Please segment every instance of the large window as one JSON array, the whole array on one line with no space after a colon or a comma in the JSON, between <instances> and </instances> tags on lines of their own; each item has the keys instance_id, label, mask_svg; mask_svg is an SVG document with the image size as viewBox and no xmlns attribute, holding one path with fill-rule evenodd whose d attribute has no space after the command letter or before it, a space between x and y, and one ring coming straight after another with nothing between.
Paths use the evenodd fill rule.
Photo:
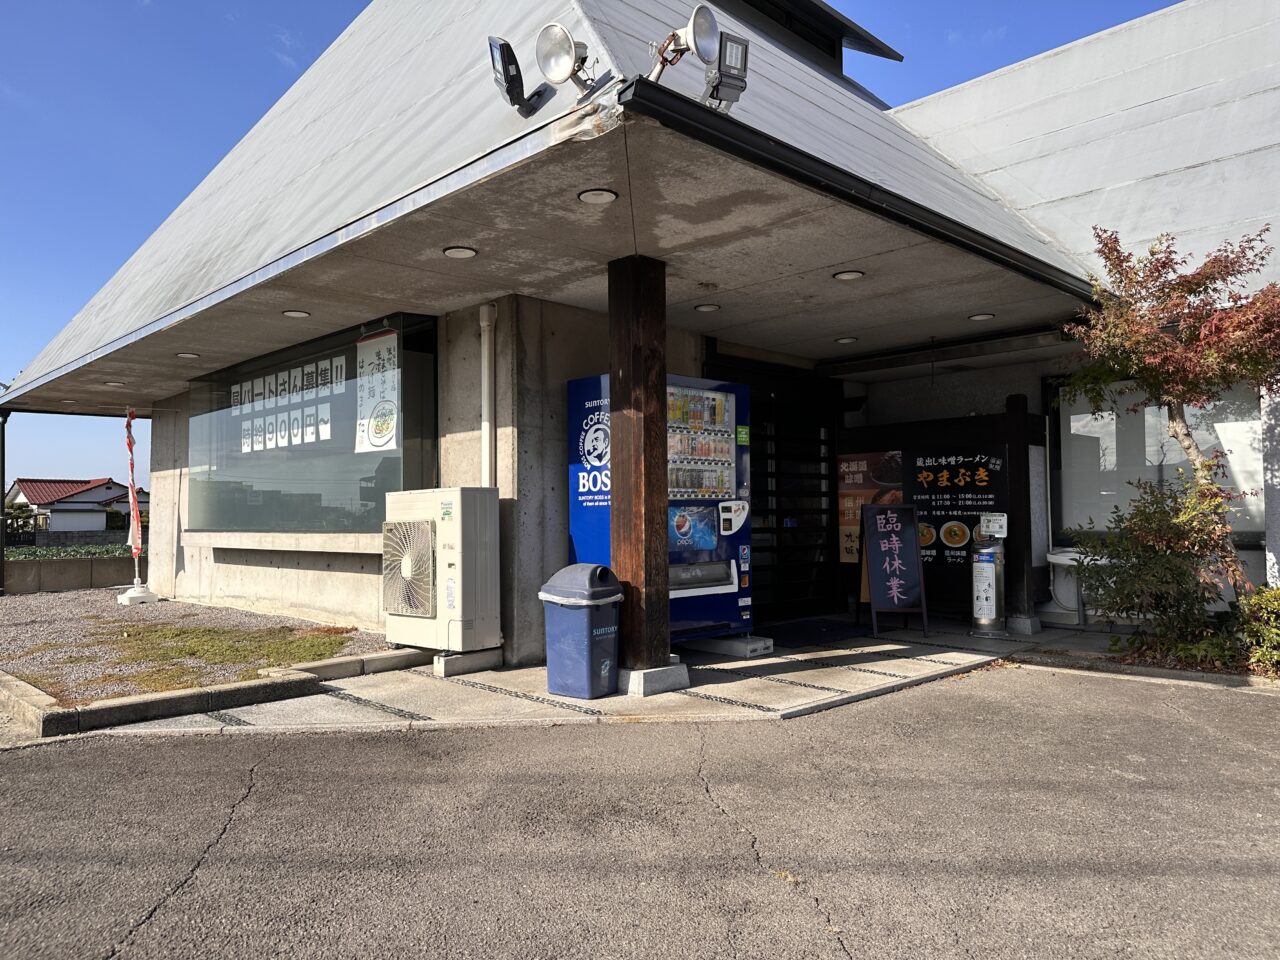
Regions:
<instances>
[{"instance_id":1,"label":"large window","mask_svg":"<svg viewBox=\"0 0 1280 960\"><path fill-rule=\"evenodd\" d=\"M1086 526L1091 520L1103 528L1114 506L1126 506L1136 494L1130 482L1137 479L1159 482L1175 477L1177 470L1188 466L1182 447L1167 434L1168 418L1164 408L1146 407L1135 412L1104 413L1094 417L1084 401L1069 404L1063 401L1057 410L1062 462L1061 483L1061 512L1057 519L1059 531ZM1231 391L1221 401L1201 410L1188 407L1188 420L1197 441L1206 454L1221 452L1228 471L1227 482L1239 492L1259 491L1259 495L1246 497L1237 507L1233 519L1233 531L1241 541L1257 540L1264 530L1260 408L1257 392L1244 388Z\"/></svg>"},{"instance_id":2,"label":"large window","mask_svg":"<svg viewBox=\"0 0 1280 960\"><path fill-rule=\"evenodd\" d=\"M435 324L430 319L396 316L231 368L192 384L189 449L190 479L190 529L205 531L304 532L378 532L384 517L387 492L434 486L436 462L435 383Z\"/></svg>"}]
</instances>

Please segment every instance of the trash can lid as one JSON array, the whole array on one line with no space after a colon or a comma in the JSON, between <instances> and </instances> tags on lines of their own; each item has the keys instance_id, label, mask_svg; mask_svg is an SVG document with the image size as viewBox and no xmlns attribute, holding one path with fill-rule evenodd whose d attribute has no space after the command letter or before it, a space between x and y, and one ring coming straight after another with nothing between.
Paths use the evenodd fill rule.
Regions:
<instances>
[{"instance_id":1,"label":"trash can lid","mask_svg":"<svg viewBox=\"0 0 1280 960\"><path fill-rule=\"evenodd\" d=\"M609 568L594 564L575 564L562 569L552 576L539 593L539 599L568 606L593 606L619 602L623 593L621 584Z\"/></svg>"}]
</instances>

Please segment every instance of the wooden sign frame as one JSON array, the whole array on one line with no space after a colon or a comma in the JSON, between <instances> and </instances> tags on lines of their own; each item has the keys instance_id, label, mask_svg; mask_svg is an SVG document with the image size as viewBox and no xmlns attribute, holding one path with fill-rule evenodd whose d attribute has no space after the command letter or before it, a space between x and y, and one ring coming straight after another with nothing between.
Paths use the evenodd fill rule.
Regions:
<instances>
[{"instance_id":1,"label":"wooden sign frame","mask_svg":"<svg viewBox=\"0 0 1280 960\"><path fill-rule=\"evenodd\" d=\"M874 527L874 519L877 514L892 511L902 516L904 525L909 523L918 531L917 509L912 505L867 505L861 507L861 527L859 555L863 589L867 595L871 613L873 638L879 638L877 612L903 613L904 617L904 628L909 622L907 615L918 612L922 617L924 638L929 636L926 592L918 536L918 532L915 537L914 560L919 591L920 606L916 607L878 607L876 595L870 588L869 552L868 539Z\"/></svg>"}]
</instances>

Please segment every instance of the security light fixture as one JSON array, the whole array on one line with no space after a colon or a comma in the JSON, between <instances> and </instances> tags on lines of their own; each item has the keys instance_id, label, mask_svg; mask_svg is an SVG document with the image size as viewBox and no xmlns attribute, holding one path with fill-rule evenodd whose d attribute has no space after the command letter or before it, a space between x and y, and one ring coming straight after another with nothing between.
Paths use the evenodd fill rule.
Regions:
<instances>
[{"instance_id":1,"label":"security light fixture","mask_svg":"<svg viewBox=\"0 0 1280 960\"><path fill-rule=\"evenodd\" d=\"M451 246L443 249L442 253L446 258L458 260L465 260L477 257L477 251L473 248L462 246Z\"/></svg>"},{"instance_id":2,"label":"security light fixture","mask_svg":"<svg viewBox=\"0 0 1280 960\"><path fill-rule=\"evenodd\" d=\"M587 44L575 40L569 30L560 23L552 22L543 27L536 40L536 59L539 68L548 82L558 86L571 80L584 96L591 92L596 82L594 78L585 75L588 52Z\"/></svg>"},{"instance_id":3,"label":"security light fixture","mask_svg":"<svg viewBox=\"0 0 1280 960\"><path fill-rule=\"evenodd\" d=\"M708 313L718 312L721 308L720 304L706 303L694 306L695 312Z\"/></svg>"},{"instance_id":4,"label":"security light fixture","mask_svg":"<svg viewBox=\"0 0 1280 960\"><path fill-rule=\"evenodd\" d=\"M714 100L715 108L727 114L747 89L749 43L746 39L722 32L719 41L719 53L717 59L706 67L706 86L702 99L704 105L711 106Z\"/></svg>"},{"instance_id":5,"label":"security light fixture","mask_svg":"<svg viewBox=\"0 0 1280 960\"><path fill-rule=\"evenodd\" d=\"M656 61L647 79L657 83L661 78L666 67L678 63L686 53L693 52L704 64L711 65L715 60L720 48L720 29L714 13L706 4L699 3L694 7L687 25L670 33L655 51Z\"/></svg>"},{"instance_id":6,"label":"security light fixture","mask_svg":"<svg viewBox=\"0 0 1280 960\"><path fill-rule=\"evenodd\" d=\"M843 271L833 274L833 279L844 282L854 281L863 278L865 275L864 271L850 270L848 271Z\"/></svg>"},{"instance_id":7,"label":"security light fixture","mask_svg":"<svg viewBox=\"0 0 1280 960\"><path fill-rule=\"evenodd\" d=\"M857 343L859 338L852 336L843 336L845 337L836 338L834 342L841 345L848 345Z\"/></svg>"},{"instance_id":8,"label":"security light fixture","mask_svg":"<svg viewBox=\"0 0 1280 960\"><path fill-rule=\"evenodd\" d=\"M979 313L969 316L968 319L972 321L987 321L995 319L995 314L991 313Z\"/></svg>"},{"instance_id":9,"label":"security light fixture","mask_svg":"<svg viewBox=\"0 0 1280 960\"><path fill-rule=\"evenodd\" d=\"M174 355L178 358L183 359L199 359L200 355L196 353L185 352L181 352Z\"/></svg>"},{"instance_id":10,"label":"security light fixture","mask_svg":"<svg viewBox=\"0 0 1280 960\"><path fill-rule=\"evenodd\" d=\"M618 200L618 194L612 190L604 188L595 188L583 191L578 194L578 198L581 202L592 205L606 205Z\"/></svg>"},{"instance_id":11,"label":"security light fixture","mask_svg":"<svg viewBox=\"0 0 1280 960\"><path fill-rule=\"evenodd\" d=\"M308 318L312 315L309 312L300 310L286 310L281 313L285 317L293 319L303 319Z\"/></svg>"},{"instance_id":12,"label":"security light fixture","mask_svg":"<svg viewBox=\"0 0 1280 960\"><path fill-rule=\"evenodd\" d=\"M516 108L521 117L527 118L533 115L543 104L551 92L545 85L540 86L526 98L522 70L513 48L510 43L499 37L490 36L488 40L494 79L496 85L509 105Z\"/></svg>"}]
</instances>

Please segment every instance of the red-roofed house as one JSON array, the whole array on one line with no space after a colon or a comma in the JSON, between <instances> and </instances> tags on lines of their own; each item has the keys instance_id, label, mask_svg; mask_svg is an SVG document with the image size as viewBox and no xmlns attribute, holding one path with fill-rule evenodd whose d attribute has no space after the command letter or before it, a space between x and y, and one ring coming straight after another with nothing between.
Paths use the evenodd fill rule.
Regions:
<instances>
[{"instance_id":1,"label":"red-roofed house","mask_svg":"<svg viewBox=\"0 0 1280 960\"><path fill-rule=\"evenodd\" d=\"M110 478L83 480L17 478L5 494L6 503L28 504L33 508L42 527L55 532L101 531L107 528L106 511L111 510L127 514L129 510L128 487ZM148 509L149 499L144 490L139 490L139 507L144 511Z\"/></svg>"}]
</instances>

